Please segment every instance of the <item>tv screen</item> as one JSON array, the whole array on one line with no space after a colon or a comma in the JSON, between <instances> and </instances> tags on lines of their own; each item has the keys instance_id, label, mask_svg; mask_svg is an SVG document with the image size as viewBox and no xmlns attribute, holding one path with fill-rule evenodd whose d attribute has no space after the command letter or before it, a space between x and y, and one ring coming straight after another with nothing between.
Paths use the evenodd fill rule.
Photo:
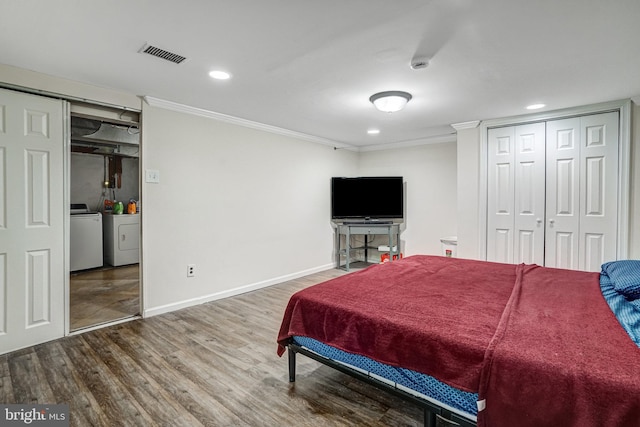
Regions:
<instances>
[{"instance_id":1,"label":"tv screen","mask_svg":"<svg viewBox=\"0 0 640 427\"><path fill-rule=\"evenodd\" d=\"M332 219L361 219L366 220L403 218L403 177L359 177L355 178L333 177L331 187L331 199Z\"/></svg>"}]
</instances>

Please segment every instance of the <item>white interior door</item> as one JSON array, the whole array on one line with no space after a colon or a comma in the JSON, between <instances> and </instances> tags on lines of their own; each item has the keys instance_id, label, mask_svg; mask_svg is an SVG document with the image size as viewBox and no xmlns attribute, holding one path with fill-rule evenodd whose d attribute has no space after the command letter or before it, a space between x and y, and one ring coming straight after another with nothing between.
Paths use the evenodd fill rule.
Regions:
<instances>
[{"instance_id":1,"label":"white interior door","mask_svg":"<svg viewBox=\"0 0 640 427\"><path fill-rule=\"evenodd\" d=\"M617 235L617 178L619 134L618 127L618 112L614 112L547 122L547 221L545 266L592 271L599 271L602 263L616 259Z\"/></svg>"},{"instance_id":2,"label":"white interior door","mask_svg":"<svg viewBox=\"0 0 640 427\"><path fill-rule=\"evenodd\" d=\"M617 213L618 183L617 179L619 136L619 118L617 112L582 117L580 130L582 143L581 148L580 159L582 168L580 174L580 195L581 199L579 244L580 252L578 266L579 270L594 271L600 271L601 266L604 262L616 260L617 234Z\"/></svg>"},{"instance_id":3,"label":"white interior door","mask_svg":"<svg viewBox=\"0 0 640 427\"><path fill-rule=\"evenodd\" d=\"M570 269L578 269L579 205L580 176L579 172L580 166L580 118L563 119L547 122L547 200L545 266Z\"/></svg>"},{"instance_id":4,"label":"white interior door","mask_svg":"<svg viewBox=\"0 0 640 427\"><path fill-rule=\"evenodd\" d=\"M510 263L535 263L540 265L544 264L545 162L545 123L537 123L526 125L490 129L488 133L488 183L489 189L488 210L487 260L492 261Z\"/></svg>"},{"instance_id":5,"label":"white interior door","mask_svg":"<svg viewBox=\"0 0 640 427\"><path fill-rule=\"evenodd\" d=\"M64 336L64 168L63 164L64 148L64 105L62 101L0 89L0 354Z\"/></svg>"},{"instance_id":6,"label":"white interior door","mask_svg":"<svg viewBox=\"0 0 640 427\"><path fill-rule=\"evenodd\" d=\"M544 265L544 251L545 229L544 225L545 203L545 123L540 123L517 126L515 130L515 200L514 219L514 263L522 263Z\"/></svg>"},{"instance_id":7,"label":"white interior door","mask_svg":"<svg viewBox=\"0 0 640 427\"><path fill-rule=\"evenodd\" d=\"M510 263L514 262L514 189L515 182L514 175L515 153L515 127L489 129L488 134L488 187L487 230L487 261Z\"/></svg>"}]
</instances>

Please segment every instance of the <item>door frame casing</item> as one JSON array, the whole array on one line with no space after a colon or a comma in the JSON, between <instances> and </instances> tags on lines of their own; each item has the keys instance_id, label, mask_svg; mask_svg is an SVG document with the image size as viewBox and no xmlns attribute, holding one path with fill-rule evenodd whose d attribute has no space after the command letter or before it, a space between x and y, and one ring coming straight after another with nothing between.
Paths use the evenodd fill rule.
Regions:
<instances>
[{"instance_id":1,"label":"door frame casing","mask_svg":"<svg viewBox=\"0 0 640 427\"><path fill-rule=\"evenodd\" d=\"M64 211L63 230L64 234L63 241L64 295L64 336L74 335L111 325L126 322L138 318L144 317L144 291L143 270L144 266L142 233L144 216L141 210L140 255L139 296L139 315L105 324L102 324L70 332L70 270L69 253L70 205L70 172L71 150L71 123L70 119L72 102L95 105L95 106L134 112L139 114L140 131L141 131L138 180L139 184L140 200L143 199L142 165L144 161L142 152L143 148L142 139L142 109L72 95L71 93L58 92L6 82L0 82L0 89L4 89L63 101L63 181L63 197Z\"/></svg>"},{"instance_id":2,"label":"door frame casing","mask_svg":"<svg viewBox=\"0 0 640 427\"><path fill-rule=\"evenodd\" d=\"M143 253L142 222L144 214L140 211L139 259L138 294L139 302L138 306L139 314L107 322L71 330L70 281L71 274L70 267L70 211L71 197L70 193L71 181L71 124L72 102L77 101L83 104L93 105L97 108L103 107L134 112L139 115L139 125L140 133L138 183L139 195L139 200L143 201L142 170L142 111L133 108L116 106L89 100L78 100L74 98L68 98L65 103L67 108L65 115L65 133L64 163L65 233L65 252L65 336L76 335L110 326L128 322L137 319L144 318L144 312Z\"/></svg>"},{"instance_id":3,"label":"door frame casing","mask_svg":"<svg viewBox=\"0 0 640 427\"><path fill-rule=\"evenodd\" d=\"M478 254L480 259L487 260L488 180L488 129L526 124L617 111L619 115L619 132L618 165L617 177L618 177L617 211L616 259L624 259L628 258L629 248L630 172L631 158L630 153L631 143L631 99L620 100L526 115L482 121L480 125L479 206Z\"/></svg>"},{"instance_id":4,"label":"door frame casing","mask_svg":"<svg viewBox=\"0 0 640 427\"><path fill-rule=\"evenodd\" d=\"M63 130L64 134L63 149L63 181L64 225L64 273L64 336L69 335L70 327L70 202L70 174L71 132L70 109L70 101L64 100L64 105Z\"/></svg>"}]
</instances>

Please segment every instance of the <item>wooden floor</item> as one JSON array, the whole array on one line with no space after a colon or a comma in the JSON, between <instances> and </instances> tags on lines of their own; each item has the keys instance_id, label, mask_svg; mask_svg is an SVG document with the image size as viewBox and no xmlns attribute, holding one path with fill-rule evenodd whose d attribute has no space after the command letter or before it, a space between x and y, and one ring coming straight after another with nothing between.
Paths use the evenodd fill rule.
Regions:
<instances>
[{"instance_id":1,"label":"wooden floor","mask_svg":"<svg viewBox=\"0 0 640 427\"><path fill-rule=\"evenodd\" d=\"M70 274L70 330L72 331L137 315L140 313L139 264L118 267L108 267L74 273Z\"/></svg>"},{"instance_id":2,"label":"wooden floor","mask_svg":"<svg viewBox=\"0 0 640 427\"><path fill-rule=\"evenodd\" d=\"M324 272L249 293L146 319L136 320L73 336L0 356L0 403L66 403L70 405L71 426L384 426L418 426L423 422L420 409L299 354L296 383L288 383L287 357L276 356L276 338L285 305L295 291L345 273L338 269Z\"/></svg>"}]
</instances>

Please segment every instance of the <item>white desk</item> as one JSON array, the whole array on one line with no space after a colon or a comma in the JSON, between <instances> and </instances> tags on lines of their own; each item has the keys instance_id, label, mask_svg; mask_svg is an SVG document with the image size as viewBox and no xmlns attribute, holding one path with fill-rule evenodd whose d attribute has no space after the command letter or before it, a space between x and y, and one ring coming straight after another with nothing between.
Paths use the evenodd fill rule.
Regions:
<instances>
[{"instance_id":1,"label":"white desk","mask_svg":"<svg viewBox=\"0 0 640 427\"><path fill-rule=\"evenodd\" d=\"M364 259L366 263L368 259L368 249L378 249L368 245L368 236L373 235L388 235L389 259L391 262L395 255L399 255L400 251L400 223L381 224L373 222L362 224L361 223L353 224L345 223L336 225L336 268L341 268L341 256L345 256L346 262L344 267L346 271L350 271L351 255L351 251L356 250L364 250ZM351 235L359 235L364 236L365 241L363 246L355 247L351 247ZM341 235L345 235L345 248L341 249ZM392 250L395 245L397 250Z\"/></svg>"}]
</instances>

